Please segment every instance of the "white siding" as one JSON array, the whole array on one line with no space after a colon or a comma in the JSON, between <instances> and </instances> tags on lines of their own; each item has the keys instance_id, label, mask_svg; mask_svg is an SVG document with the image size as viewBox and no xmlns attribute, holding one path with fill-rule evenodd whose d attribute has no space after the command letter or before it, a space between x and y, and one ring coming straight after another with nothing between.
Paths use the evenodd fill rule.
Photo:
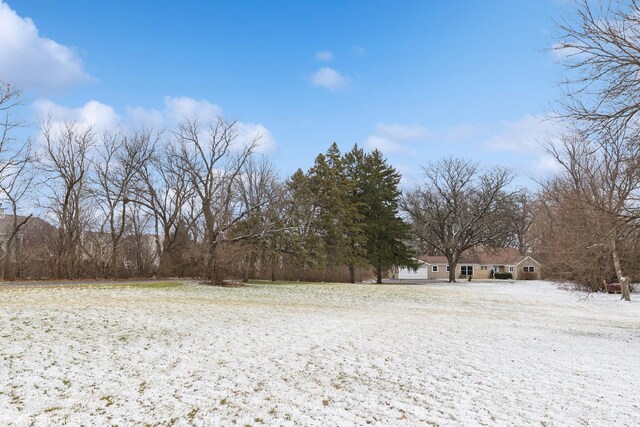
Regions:
<instances>
[{"instance_id":1,"label":"white siding","mask_svg":"<svg viewBox=\"0 0 640 427\"><path fill-rule=\"evenodd\" d=\"M428 279L427 271L428 273L428 266L426 265L420 266L415 272L411 269L404 268L400 268L398 272L398 279Z\"/></svg>"}]
</instances>

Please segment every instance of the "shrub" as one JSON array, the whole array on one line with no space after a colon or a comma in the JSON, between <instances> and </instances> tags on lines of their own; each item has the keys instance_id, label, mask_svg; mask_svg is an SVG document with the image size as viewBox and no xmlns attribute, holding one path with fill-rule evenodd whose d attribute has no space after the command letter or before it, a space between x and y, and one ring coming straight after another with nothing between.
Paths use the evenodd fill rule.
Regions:
<instances>
[{"instance_id":1,"label":"shrub","mask_svg":"<svg viewBox=\"0 0 640 427\"><path fill-rule=\"evenodd\" d=\"M503 273L500 272L496 272L493 276L497 279L512 279L513 277L512 273L507 272Z\"/></svg>"}]
</instances>

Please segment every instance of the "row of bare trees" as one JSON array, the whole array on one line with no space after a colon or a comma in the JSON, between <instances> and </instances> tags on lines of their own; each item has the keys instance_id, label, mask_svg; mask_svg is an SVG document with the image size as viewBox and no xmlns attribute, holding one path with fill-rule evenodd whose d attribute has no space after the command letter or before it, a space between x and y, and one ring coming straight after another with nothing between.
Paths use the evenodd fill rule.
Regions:
<instances>
[{"instance_id":1,"label":"row of bare trees","mask_svg":"<svg viewBox=\"0 0 640 427\"><path fill-rule=\"evenodd\" d=\"M273 216L263 215L249 227L239 227L240 222L247 222L254 212L268 210L281 192L281 185L272 167L255 153L261 136L257 135L248 141L239 139L236 124L217 117L203 123L197 118L183 120L174 130L162 133L146 129L119 129L102 132L75 122L44 121L37 150L31 141L14 137L21 125L16 116L21 94L8 83L0 83L0 112L3 116L0 132L0 192L9 214L1 218L2 277L7 278L49 277L74 278L96 275L106 277L165 275L199 275L220 283L225 275L219 257L222 246L265 235L274 230ZM41 216L37 227L32 219L36 211ZM25 217L18 212L29 212Z\"/></svg>"},{"instance_id":2,"label":"row of bare trees","mask_svg":"<svg viewBox=\"0 0 640 427\"><path fill-rule=\"evenodd\" d=\"M622 299L630 300L629 280L638 278L638 262L640 258L637 242L640 235L640 213L637 194L640 189L640 99L638 95L640 86L640 5L636 0L597 2L582 0L577 3L574 18L559 23L561 39L554 47L565 68L564 95L558 105L558 116L569 130L559 141L547 141L546 149L561 166L561 173L544 184L544 193L549 221L547 228L555 228L558 239L548 239L548 243L554 247L556 264L550 266L575 281L594 289L600 286L600 280L608 281L615 277L622 286Z\"/></svg>"}]
</instances>

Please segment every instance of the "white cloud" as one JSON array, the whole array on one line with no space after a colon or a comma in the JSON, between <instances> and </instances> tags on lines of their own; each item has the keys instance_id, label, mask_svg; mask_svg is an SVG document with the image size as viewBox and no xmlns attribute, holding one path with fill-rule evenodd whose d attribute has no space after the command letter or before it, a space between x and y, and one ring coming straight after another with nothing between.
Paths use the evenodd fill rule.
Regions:
<instances>
[{"instance_id":1,"label":"white cloud","mask_svg":"<svg viewBox=\"0 0 640 427\"><path fill-rule=\"evenodd\" d=\"M366 147L372 150L376 149L386 154L395 154L404 152L404 147L399 143L395 141L376 135L371 135L365 139L365 143L364 143Z\"/></svg>"},{"instance_id":2,"label":"white cloud","mask_svg":"<svg viewBox=\"0 0 640 427\"><path fill-rule=\"evenodd\" d=\"M5 80L23 89L30 89L44 91L54 91L66 88L76 83L90 81L91 77L85 71L81 60L73 50L50 39L40 36L37 27L31 19L18 16L7 4L0 0L0 77Z\"/></svg>"},{"instance_id":3,"label":"white cloud","mask_svg":"<svg viewBox=\"0 0 640 427\"><path fill-rule=\"evenodd\" d=\"M323 87L332 91L335 91L344 87L347 85L347 79L338 71L332 68L328 67L322 67L315 72L311 77L312 84L317 87Z\"/></svg>"},{"instance_id":4,"label":"white cloud","mask_svg":"<svg viewBox=\"0 0 640 427\"><path fill-rule=\"evenodd\" d=\"M269 154L275 151L276 147L275 139L273 135L264 125L251 123L236 122L237 138L237 142L242 145L245 146L253 142L257 137L258 141L258 145L256 151L263 154Z\"/></svg>"},{"instance_id":5,"label":"white cloud","mask_svg":"<svg viewBox=\"0 0 640 427\"><path fill-rule=\"evenodd\" d=\"M372 149L377 149L386 154L394 154L408 152L407 147L403 144L409 142L424 141L430 138L431 134L427 128L419 125L403 125L396 123L388 124L380 123L376 125L374 134L366 138L364 143L367 148Z\"/></svg>"},{"instance_id":6,"label":"white cloud","mask_svg":"<svg viewBox=\"0 0 640 427\"><path fill-rule=\"evenodd\" d=\"M165 114L178 120L188 119L194 117L200 117L205 118L209 117L214 118L219 116L223 113L220 107L205 100L197 100L187 97L165 97L164 101L165 107Z\"/></svg>"},{"instance_id":7,"label":"white cloud","mask_svg":"<svg viewBox=\"0 0 640 427\"><path fill-rule=\"evenodd\" d=\"M198 100L188 97L173 97L165 96L162 110L148 109L141 107L127 107L127 120L133 124L141 124L145 126L159 128L172 126L181 121L186 119L199 118L203 120L212 120L222 115L222 109L217 105L205 100Z\"/></svg>"},{"instance_id":8,"label":"white cloud","mask_svg":"<svg viewBox=\"0 0 640 427\"><path fill-rule=\"evenodd\" d=\"M329 50L326 50L322 51L316 52L315 56L314 56L316 60L326 62L331 61L335 59L335 55L330 51Z\"/></svg>"},{"instance_id":9,"label":"white cloud","mask_svg":"<svg viewBox=\"0 0 640 427\"><path fill-rule=\"evenodd\" d=\"M111 106L102 103L94 100L87 102L84 106L77 108L70 108L59 105L49 100L42 99L34 102L34 107L40 120L46 120L50 119L54 125L72 121L85 128L91 126L97 131L103 131L115 127L119 121L120 117Z\"/></svg>"},{"instance_id":10,"label":"white cloud","mask_svg":"<svg viewBox=\"0 0 640 427\"><path fill-rule=\"evenodd\" d=\"M49 100L38 100L33 104L40 119L50 118L55 127L68 121L73 121L84 127L91 126L99 132L117 127L120 123L134 127L142 126L159 130L173 127L180 121L187 119L199 119L204 127L222 115L222 111L220 107L206 100L198 100L187 97L165 97L162 110L148 109L141 107L127 108L123 117L117 114L114 108L95 100L87 102L84 106L77 108L70 108L59 105ZM235 126L237 134L237 143L242 146L249 144L254 138L259 138L259 143L256 151L266 155L276 150L276 141L271 131L265 125L238 121Z\"/></svg>"},{"instance_id":11,"label":"white cloud","mask_svg":"<svg viewBox=\"0 0 640 427\"><path fill-rule=\"evenodd\" d=\"M530 166L535 174L547 174L557 170L559 164L544 150L542 143L553 143L558 140L561 135L566 132L566 128L551 114L539 116L528 114L516 121L501 121L499 132L487 140L486 147L492 151L502 151L531 157Z\"/></svg>"},{"instance_id":12,"label":"white cloud","mask_svg":"<svg viewBox=\"0 0 640 427\"><path fill-rule=\"evenodd\" d=\"M541 150L540 143L547 139L552 139L559 136L563 132L563 128L559 122L551 115L539 116L528 114L516 121L504 121L500 122L500 128L499 132L487 141L487 147L492 150L501 151L524 152L538 151Z\"/></svg>"}]
</instances>

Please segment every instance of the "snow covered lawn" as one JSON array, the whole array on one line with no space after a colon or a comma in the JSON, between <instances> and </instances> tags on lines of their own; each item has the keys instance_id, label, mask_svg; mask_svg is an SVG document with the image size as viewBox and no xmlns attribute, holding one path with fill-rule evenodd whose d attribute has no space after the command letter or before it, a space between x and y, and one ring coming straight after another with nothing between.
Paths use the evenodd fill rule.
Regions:
<instances>
[{"instance_id":1,"label":"snow covered lawn","mask_svg":"<svg viewBox=\"0 0 640 427\"><path fill-rule=\"evenodd\" d=\"M617 295L586 295L562 291L545 282L494 283L466 282L455 285L254 285L242 288L216 288L192 284L172 287L0 287L0 425L207 425L486 425L640 425L640 301L620 302Z\"/></svg>"}]
</instances>

